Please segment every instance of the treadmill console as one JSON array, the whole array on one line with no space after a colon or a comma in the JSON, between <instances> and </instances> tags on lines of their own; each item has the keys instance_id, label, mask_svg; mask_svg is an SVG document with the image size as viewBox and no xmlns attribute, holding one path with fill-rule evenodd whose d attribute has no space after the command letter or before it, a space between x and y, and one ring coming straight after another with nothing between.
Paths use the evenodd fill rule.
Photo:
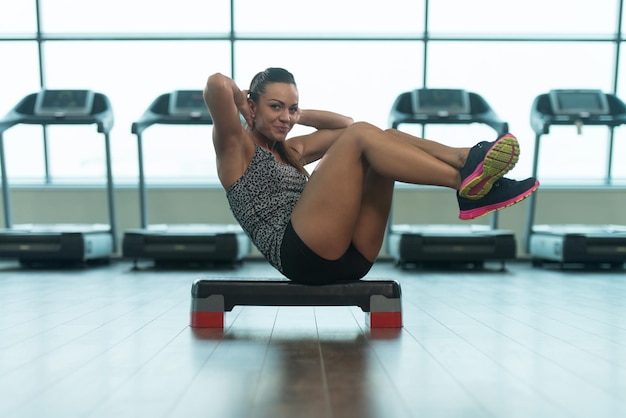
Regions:
<instances>
[{"instance_id":1,"label":"treadmill console","mask_svg":"<svg viewBox=\"0 0 626 418\"><path fill-rule=\"evenodd\" d=\"M606 115L610 113L608 102L606 96L601 90L589 89L571 89L567 90L550 90L549 97L553 114L559 116L575 116L586 117L598 115Z\"/></svg>"},{"instance_id":2,"label":"treadmill console","mask_svg":"<svg viewBox=\"0 0 626 418\"><path fill-rule=\"evenodd\" d=\"M209 116L209 112L203 97L203 91L199 90L180 90L171 92L169 104L169 112L170 116L188 117L196 118L207 117Z\"/></svg>"},{"instance_id":3,"label":"treadmill console","mask_svg":"<svg viewBox=\"0 0 626 418\"><path fill-rule=\"evenodd\" d=\"M460 89L429 89L416 89L411 92L412 105L413 113L438 116L443 117L454 115L471 114L469 95L467 91Z\"/></svg>"},{"instance_id":4,"label":"treadmill console","mask_svg":"<svg viewBox=\"0 0 626 418\"><path fill-rule=\"evenodd\" d=\"M46 89L39 92L36 98L34 110L35 115L40 116L62 117L69 116L88 116L91 114L94 100L94 93L90 90L50 90Z\"/></svg>"}]
</instances>

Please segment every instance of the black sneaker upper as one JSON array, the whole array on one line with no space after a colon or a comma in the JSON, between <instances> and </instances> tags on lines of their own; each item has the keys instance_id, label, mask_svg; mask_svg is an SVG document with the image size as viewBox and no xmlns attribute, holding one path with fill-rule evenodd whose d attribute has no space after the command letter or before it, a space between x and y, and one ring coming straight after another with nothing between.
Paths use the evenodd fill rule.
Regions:
<instances>
[{"instance_id":1,"label":"black sneaker upper","mask_svg":"<svg viewBox=\"0 0 626 418\"><path fill-rule=\"evenodd\" d=\"M538 188L539 184L536 178L531 177L524 180L518 181L506 178L502 178L497 181L489 192L483 198L476 200L467 199L459 196L457 191L457 198L460 210L460 219L473 219L486 214L512 205L524 199L534 192Z\"/></svg>"}]
</instances>

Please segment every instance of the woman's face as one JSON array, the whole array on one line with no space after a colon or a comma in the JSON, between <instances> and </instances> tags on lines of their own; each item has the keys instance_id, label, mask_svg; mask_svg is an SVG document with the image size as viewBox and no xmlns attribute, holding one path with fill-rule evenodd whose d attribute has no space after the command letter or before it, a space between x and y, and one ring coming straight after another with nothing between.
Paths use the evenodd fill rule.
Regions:
<instances>
[{"instance_id":1,"label":"woman's face","mask_svg":"<svg viewBox=\"0 0 626 418\"><path fill-rule=\"evenodd\" d=\"M277 141L284 141L299 117L298 106L298 92L295 85L287 83L271 83L266 85L265 92L258 97L258 102L253 104L253 111L255 116L254 129L270 140Z\"/></svg>"}]
</instances>

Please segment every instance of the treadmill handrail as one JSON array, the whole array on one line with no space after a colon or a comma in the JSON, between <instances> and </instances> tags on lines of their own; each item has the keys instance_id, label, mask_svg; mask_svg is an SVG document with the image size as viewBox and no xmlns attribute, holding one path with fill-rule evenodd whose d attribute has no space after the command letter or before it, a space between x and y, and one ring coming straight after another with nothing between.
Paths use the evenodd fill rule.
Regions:
<instances>
[{"instance_id":1,"label":"treadmill handrail","mask_svg":"<svg viewBox=\"0 0 626 418\"><path fill-rule=\"evenodd\" d=\"M171 115L169 112L169 101L171 97L171 93L164 93L159 96L152 102L148 108L137 121L133 122L131 126L131 134L140 135L146 129L151 126L157 124L204 125L212 125L213 121L209 115L187 116Z\"/></svg>"},{"instance_id":2,"label":"treadmill handrail","mask_svg":"<svg viewBox=\"0 0 626 418\"><path fill-rule=\"evenodd\" d=\"M171 115L169 110L172 93L163 93L153 100L149 106L138 120L132 123L131 128L131 133L135 135L137 140L138 168L140 219L141 227L145 229L149 226L147 204L146 187L143 160L143 140L142 133L149 127L156 124L183 125L212 125L213 122L209 114L189 115Z\"/></svg>"},{"instance_id":3,"label":"treadmill handrail","mask_svg":"<svg viewBox=\"0 0 626 418\"><path fill-rule=\"evenodd\" d=\"M626 104L614 95L605 93L609 107L610 112L606 115L557 115L553 114L549 98L549 93L544 93L535 97L531 108L530 121L531 126L536 135L540 135L549 134L550 126L555 125L575 125L581 122L585 125L616 127L626 123Z\"/></svg>"},{"instance_id":4,"label":"treadmill handrail","mask_svg":"<svg viewBox=\"0 0 626 418\"><path fill-rule=\"evenodd\" d=\"M109 134L114 124L114 119L111 105L109 99L105 94L94 92L94 102L91 114L84 116L44 116L36 115L34 111L35 103L38 93L32 93L23 98L0 122L0 134L17 124L21 124L40 125L44 126L51 125L78 125L97 124L97 132Z\"/></svg>"},{"instance_id":5,"label":"treadmill handrail","mask_svg":"<svg viewBox=\"0 0 626 418\"><path fill-rule=\"evenodd\" d=\"M493 128L500 136L508 132L508 123L502 120L481 96L472 92L468 92L470 100L470 105L471 113L467 114L453 115L444 116L428 114L417 114L410 111L411 107L410 96L411 92L405 92L396 97L391 110L389 118L389 125L395 129L401 124L405 123L426 125L427 124L458 124L481 123Z\"/></svg>"}]
</instances>

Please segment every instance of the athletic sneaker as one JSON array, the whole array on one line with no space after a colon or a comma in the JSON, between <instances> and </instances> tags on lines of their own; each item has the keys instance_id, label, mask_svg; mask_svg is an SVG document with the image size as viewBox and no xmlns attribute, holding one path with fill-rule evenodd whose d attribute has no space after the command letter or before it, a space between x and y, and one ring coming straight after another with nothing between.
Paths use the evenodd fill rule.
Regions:
<instances>
[{"instance_id":1,"label":"athletic sneaker","mask_svg":"<svg viewBox=\"0 0 626 418\"><path fill-rule=\"evenodd\" d=\"M520 151L518 142L515 136L511 134L506 134L493 142L482 141L470 149L465 166L460 170L461 178L461 184L459 188L459 195L464 198L469 199L479 199L484 197L491 189L496 181L502 177L514 167L518 160Z\"/></svg>"},{"instance_id":2,"label":"athletic sneaker","mask_svg":"<svg viewBox=\"0 0 626 418\"><path fill-rule=\"evenodd\" d=\"M474 219L492 212L512 205L521 201L532 194L538 188L539 183L536 178L532 177L524 180L517 181L506 178L502 178L495 182L490 192L486 194L483 198L476 200L467 199L460 196L457 191L457 195L460 211L459 218L463 220L469 220Z\"/></svg>"}]
</instances>

